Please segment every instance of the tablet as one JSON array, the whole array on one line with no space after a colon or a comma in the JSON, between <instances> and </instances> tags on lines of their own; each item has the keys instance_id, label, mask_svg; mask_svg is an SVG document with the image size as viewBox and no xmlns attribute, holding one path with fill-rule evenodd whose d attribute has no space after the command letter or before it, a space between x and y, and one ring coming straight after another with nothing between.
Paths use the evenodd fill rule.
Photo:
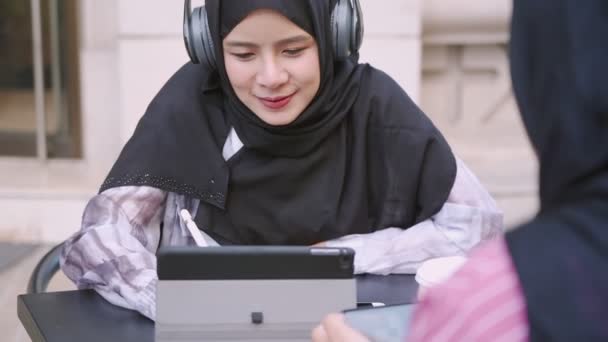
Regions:
<instances>
[{"instance_id":1,"label":"tablet","mask_svg":"<svg viewBox=\"0 0 608 342\"><path fill-rule=\"evenodd\" d=\"M190 341L194 340L303 341L310 340L311 329L329 313L356 307L356 284L353 272L354 251L347 248L338 248L242 246L221 247L173 247L160 250L157 257L157 270L159 278L157 289L157 312L155 333L157 341Z\"/></svg>"},{"instance_id":2,"label":"tablet","mask_svg":"<svg viewBox=\"0 0 608 342\"><path fill-rule=\"evenodd\" d=\"M406 339L409 325L416 304L402 304L400 305L392 305L376 307L370 307L344 311L346 323L365 335L375 342L402 342Z\"/></svg>"}]
</instances>

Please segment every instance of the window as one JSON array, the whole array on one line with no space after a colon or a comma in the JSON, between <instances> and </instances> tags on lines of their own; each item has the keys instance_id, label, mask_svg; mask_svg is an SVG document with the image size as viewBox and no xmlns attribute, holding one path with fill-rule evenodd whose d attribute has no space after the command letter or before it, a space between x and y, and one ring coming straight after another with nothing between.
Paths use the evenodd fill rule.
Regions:
<instances>
[{"instance_id":1,"label":"window","mask_svg":"<svg viewBox=\"0 0 608 342\"><path fill-rule=\"evenodd\" d=\"M1 0L0 5L0 156L36 157L42 160L49 158L81 158L78 47L77 0Z\"/></svg>"}]
</instances>

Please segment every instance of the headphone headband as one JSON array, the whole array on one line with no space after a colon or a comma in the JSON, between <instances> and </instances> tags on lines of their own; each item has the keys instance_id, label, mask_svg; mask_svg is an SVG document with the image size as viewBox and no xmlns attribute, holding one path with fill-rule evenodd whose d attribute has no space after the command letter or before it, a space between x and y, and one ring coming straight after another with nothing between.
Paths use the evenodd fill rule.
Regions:
<instances>
[{"instance_id":1,"label":"headphone headband","mask_svg":"<svg viewBox=\"0 0 608 342\"><path fill-rule=\"evenodd\" d=\"M357 53L361 45L363 36L363 19L359 0L338 0L331 15L332 40L335 58L339 60L345 59L352 55ZM190 0L185 0L184 5L183 32L184 43L191 61L196 64L200 63L206 65L210 68L214 69L216 65L215 49L210 30L205 6L197 7L192 11Z\"/></svg>"}]
</instances>

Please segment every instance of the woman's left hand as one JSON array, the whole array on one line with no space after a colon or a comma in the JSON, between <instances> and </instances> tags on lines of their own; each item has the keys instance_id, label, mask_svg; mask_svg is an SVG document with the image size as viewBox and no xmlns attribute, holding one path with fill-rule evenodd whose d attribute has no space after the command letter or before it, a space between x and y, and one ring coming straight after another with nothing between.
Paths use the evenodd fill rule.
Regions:
<instances>
[{"instance_id":1,"label":"woman's left hand","mask_svg":"<svg viewBox=\"0 0 608 342\"><path fill-rule=\"evenodd\" d=\"M370 342L366 337L346 324L344 317L342 314L333 313L325 317L325 318L312 332L312 342Z\"/></svg>"}]
</instances>

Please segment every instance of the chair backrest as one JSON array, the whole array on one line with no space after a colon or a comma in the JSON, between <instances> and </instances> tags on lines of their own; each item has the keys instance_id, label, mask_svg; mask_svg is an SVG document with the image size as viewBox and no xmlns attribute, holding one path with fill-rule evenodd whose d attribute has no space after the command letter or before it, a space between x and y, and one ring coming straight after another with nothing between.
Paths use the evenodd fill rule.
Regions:
<instances>
[{"instance_id":1,"label":"chair backrest","mask_svg":"<svg viewBox=\"0 0 608 342\"><path fill-rule=\"evenodd\" d=\"M27 291L29 293L40 293L45 291L52 277L59 269L59 261L63 245L61 242L44 255L44 256L38 263L32 272L29 281Z\"/></svg>"}]
</instances>

